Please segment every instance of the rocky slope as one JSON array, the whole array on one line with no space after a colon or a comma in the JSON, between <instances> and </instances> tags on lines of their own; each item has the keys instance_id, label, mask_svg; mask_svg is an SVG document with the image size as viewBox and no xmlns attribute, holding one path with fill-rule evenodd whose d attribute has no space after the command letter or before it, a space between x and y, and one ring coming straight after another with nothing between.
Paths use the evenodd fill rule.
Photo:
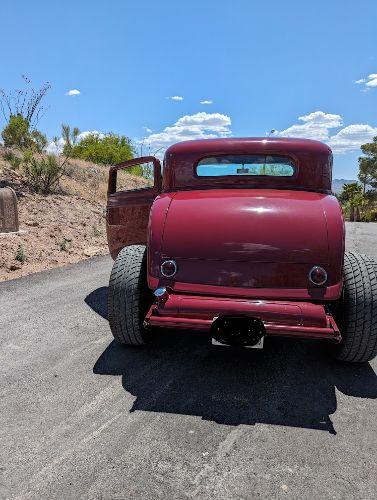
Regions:
<instances>
[{"instance_id":1,"label":"rocky slope","mask_svg":"<svg viewBox=\"0 0 377 500\"><path fill-rule=\"evenodd\" d=\"M18 200L20 228L19 233L0 233L0 281L15 278L39 271L75 262L93 256L107 253L105 222L105 211L108 168L79 160L71 161L67 173L62 179L56 193L45 196L36 194L19 169L14 169L4 158L5 151L0 148L0 187L11 186L16 192ZM122 173L122 184L128 188L145 186L146 181L139 177Z\"/></svg>"}]
</instances>

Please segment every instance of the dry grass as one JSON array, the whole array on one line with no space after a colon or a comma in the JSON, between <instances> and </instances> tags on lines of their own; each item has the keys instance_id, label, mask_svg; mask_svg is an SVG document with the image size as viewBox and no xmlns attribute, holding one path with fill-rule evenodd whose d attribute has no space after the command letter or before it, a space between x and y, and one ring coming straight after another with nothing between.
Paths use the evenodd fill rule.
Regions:
<instances>
[{"instance_id":1,"label":"dry grass","mask_svg":"<svg viewBox=\"0 0 377 500\"><path fill-rule=\"evenodd\" d=\"M63 176L59 184L62 192L89 200L94 200L104 204L106 203L108 172L109 166L97 165L83 160L75 159L71 159L66 167L67 175ZM139 176L131 175L121 170L118 174L118 185L122 186L125 190L140 188L149 184L147 180Z\"/></svg>"},{"instance_id":2,"label":"dry grass","mask_svg":"<svg viewBox=\"0 0 377 500\"><path fill-rule=\"evenodd\" d=\"M58 185L54 187L55 194L60 194L79 197L90 201L94 201L105 204L106 203L107 185L109 166L103 165L98 165L84 160L76 159L70 159L66 166L66 172L60 180ZM7 155L13 154L17 158L21 157L19 152L4 148L0 146L0 186L9 185L15 189L16 193L22 195L23 190L30 192L34 191L22 173L22 167L16 168L6 159ZM123 170L118 172L118 183L119 189L129 190L139 188L150 185L150 181L139 176L129 174Z\"/></svg>"}]
</instances>

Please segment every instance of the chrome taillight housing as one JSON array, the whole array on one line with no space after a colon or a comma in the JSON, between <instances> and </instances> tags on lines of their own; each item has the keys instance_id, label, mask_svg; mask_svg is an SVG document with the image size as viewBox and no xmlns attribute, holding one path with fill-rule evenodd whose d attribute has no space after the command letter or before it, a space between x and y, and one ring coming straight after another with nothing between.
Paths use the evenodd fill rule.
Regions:
<instances>
[{"instance_id":1,"label":"chrome taillight housing","mask_svg":"<svg viewBox=\"0 0 377 500\"><path fill-rule=\"evenodd\" d=\"M309 271L309 278L310 282L314 284L314 285L321 286L325 284L328 278L326 270L320 266L316 265Z\"/></svg>"},{"instance_id":2,"label":"chrome taillight housing","mask_svg":"<svg viewBox=\"0 0 377 500\"><path fill-rule=\"evenodd\" d=\"M167 260L163 262L162 263L160 268L161 274L165 277L170 278L174 276L177 272L177 265L175 261L173 260Z\"/></svg>"}]
</instances>

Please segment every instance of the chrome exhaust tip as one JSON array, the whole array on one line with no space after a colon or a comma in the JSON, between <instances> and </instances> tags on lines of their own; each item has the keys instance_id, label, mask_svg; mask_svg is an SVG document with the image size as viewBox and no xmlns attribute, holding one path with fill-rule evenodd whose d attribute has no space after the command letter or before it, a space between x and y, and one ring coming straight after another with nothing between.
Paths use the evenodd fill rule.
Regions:
<instances>
[{"instance_id":1,"label":"chrome exhaust tip","mask_svg":"<svg viewBox=\"0 0 377 500\"><path fill-rule=\"evenodd\" d=\"M244 316L223 316L215 319L212 325L211 331L212 341L212 345L217 345L237 347L256 348L263 348L265 329L261 320Z\"/></svg>"}]
</instances>

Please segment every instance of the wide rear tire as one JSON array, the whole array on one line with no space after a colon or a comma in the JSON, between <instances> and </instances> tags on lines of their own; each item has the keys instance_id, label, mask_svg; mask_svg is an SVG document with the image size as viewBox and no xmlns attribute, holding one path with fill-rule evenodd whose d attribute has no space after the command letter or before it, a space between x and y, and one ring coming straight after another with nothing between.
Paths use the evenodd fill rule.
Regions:
<instances>
[{"instance_id":1,"label":"wide rear tire","mask_svg":"<svg viewBox=\"0 0 377 500\"><path fill-rule=\"evenodd\" d=\"M377 267L374 261L367 256L347 251L344 262L344 280L343 295L339 303L335 314L343 339L334 352L337 359L349 362L366 362L371 360L377 355Z\"/></svg>"},{"instance_id":2,"label":"wide rear tire","mask_svg":"<svg viewBox=\"0 0 377 500\"><path fill-rule=\"evenodd\" d=\"M146 343L147 339L147 333L143 326L143 322L146 314L153 301L153 295L147 285L147 270L146 247L142 245L132 245L122 249L114 262L110 277L108 295L108 318L111 330L115 340L123 344L130 345L141 345Z\"/></svg>"}]
</instances>

